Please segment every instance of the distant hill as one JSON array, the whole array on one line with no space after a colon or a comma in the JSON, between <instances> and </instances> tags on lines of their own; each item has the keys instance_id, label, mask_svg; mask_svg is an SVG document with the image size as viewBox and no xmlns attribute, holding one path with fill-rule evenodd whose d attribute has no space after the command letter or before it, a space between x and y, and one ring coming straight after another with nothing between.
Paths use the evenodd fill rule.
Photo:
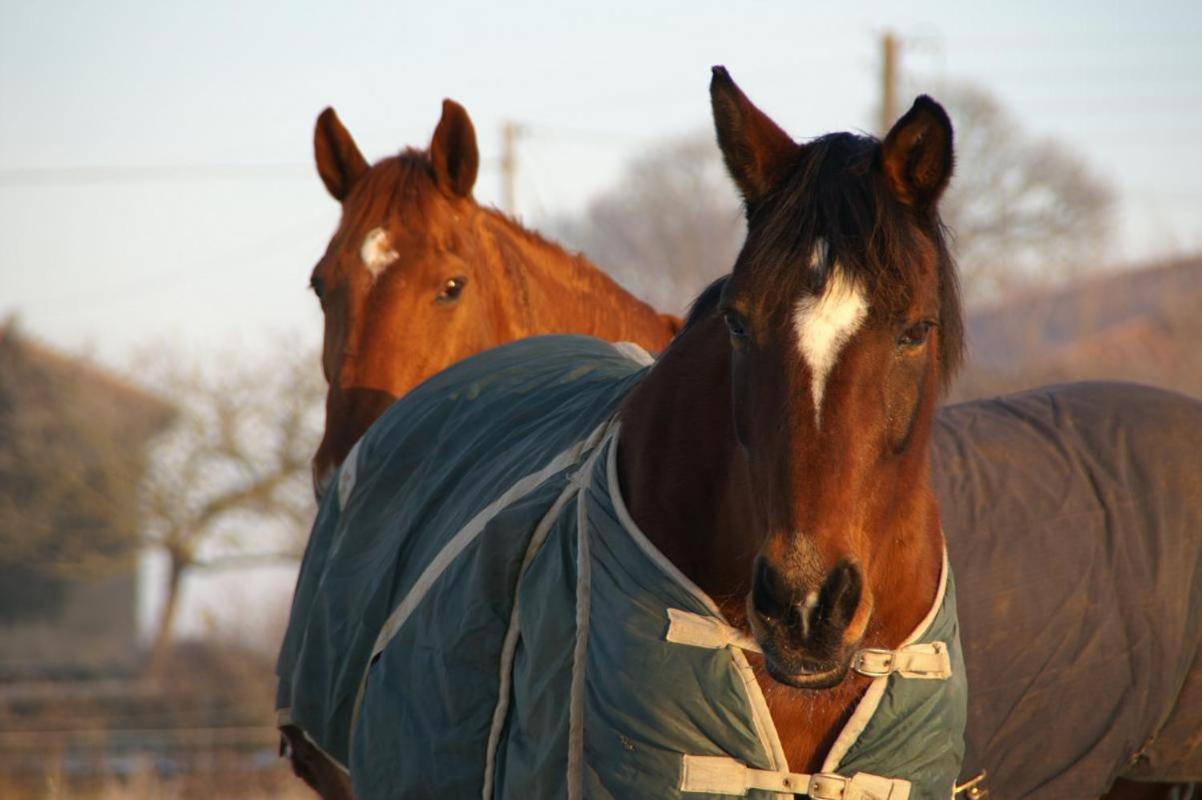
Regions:
<instances>
[{"instance_id":1,"label":"distant hill","mask_svg":"<svg viewBox=\"0 0 1202 800\"><path fill-rule=\"evenodd\" d=\"M953 390L953 401L992 395L1050 383L1089 379L1112 379L1149 383L1202 397L1202 254L1095 277L1047 294L1022 297L968 315L968 368Z\"/></svg>"}]
</instances>

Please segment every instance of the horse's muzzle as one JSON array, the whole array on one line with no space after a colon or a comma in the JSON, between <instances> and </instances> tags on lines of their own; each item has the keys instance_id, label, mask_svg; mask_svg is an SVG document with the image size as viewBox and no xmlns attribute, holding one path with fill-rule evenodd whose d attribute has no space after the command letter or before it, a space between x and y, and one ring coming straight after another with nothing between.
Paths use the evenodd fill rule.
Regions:
<instances>
[{"instance_id":1,"label":"horse's muzzle","mask_svg":"<svg viewBox=\"0 0 1202 800\"><path fill-rule=\"evenodd\" d=\"M753 631L763 650L766 669L776 681L800 688L828 688L841 682L845 677L862 632L849 642L846 637L862 600L863 585L861 572L855 564L844 560L828 573L817 588L791 582L762 558L757 561L748 611Z\"/></svg>"}]
</instances>

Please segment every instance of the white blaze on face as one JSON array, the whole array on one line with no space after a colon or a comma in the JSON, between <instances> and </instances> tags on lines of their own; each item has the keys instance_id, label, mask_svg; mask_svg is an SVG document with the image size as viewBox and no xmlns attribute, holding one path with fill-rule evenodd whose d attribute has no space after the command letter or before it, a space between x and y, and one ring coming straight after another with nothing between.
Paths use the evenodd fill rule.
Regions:
<instances>
[{"instance_id":1,"label":"white blaze on face","mask_svg":"<svg viewBox=\"0 0 1202 800\"><path fill-rule=\"evenodd\" d=\"M796 304L794 312L794 326L800 351L811 371L811 386L815 411L816 426L820 424L822 403L827 379L843 347L861 325L867 313L868 305L861 287L834 264L821 294L802 298Z\"/></svg>"},{"instance_id":2,"label":"white blaze on face","mask_svg":"<svg viewBox=\"0 0 1202 800\"><path fill-rule=\"evenodd\" d=\"M390 238L386 230L380 226L371 230L366 236L361 247L361 259L364 266L371 274L374 280L385 269L398 258L397 252L392 249Z\"/></svg>"}]
</instances>

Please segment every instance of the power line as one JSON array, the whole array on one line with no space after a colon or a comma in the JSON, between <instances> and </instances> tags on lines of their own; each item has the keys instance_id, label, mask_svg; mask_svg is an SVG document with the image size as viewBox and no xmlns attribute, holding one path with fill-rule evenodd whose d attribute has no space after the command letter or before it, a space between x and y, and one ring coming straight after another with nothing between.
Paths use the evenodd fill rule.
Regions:
<instances>
[{"instance_id":1,"label":"power line","mask_svg":"<svg viewBox=\"0 0 1202 800\"><path fill-rule=\"evenodd\" d=\"M71 186L177 182L216 182L249 180L310 179L316 174L311 166L294 164L266 164L207 164L119 165L108 166L92 165L78 165L0 169L0 186Z\"/></svg>"},{"instance_id":2,"label":"power line","mask_svg":"<svg viewBox=\"0 0 1202 800\"><path fill-rule=\"evenodd\" d=\"M262 252L266 252L303 229L307 230L317 222L317 216L300 223L295 223L243 243L233 250L197 260L169 271L153 273L99 289L68 292L54 296L31 299L22 303L23 307L60 306L59 313L77 313L77 303L90 302L122 301L153 293L176 288L192 280L234 270L244 270L252 257Z\"/></svg>"},{"instance_id":3,"label":"power line","mask_svg":"<svg viewBox=\"0 0 1202 800\"><path fill-rule=\"evenodd\" d=\"M289 164L246 164L106 165L80 165L0 168L0 187L79 187L191 182L200 183L240 181L309 180L316 178L316 172L311 165ZM500 168L496 158L482 159L480 168L486 172Z\"/></svg>"}]
</instances>

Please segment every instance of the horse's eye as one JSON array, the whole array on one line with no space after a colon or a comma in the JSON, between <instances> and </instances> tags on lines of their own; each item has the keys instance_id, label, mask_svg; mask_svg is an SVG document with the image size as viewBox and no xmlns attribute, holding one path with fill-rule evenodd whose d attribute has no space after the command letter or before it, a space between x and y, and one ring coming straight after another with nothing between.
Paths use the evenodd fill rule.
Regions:
<instances>
[{"instance_id":1,"label":"horse's eye","mask_svg":"<svg viewBox=\"0 0 1202 800\"><path fill-rule=\"evenodd\" d=\"M729 331L731 338L737 343L743 343L748 337L748 333L745 319L737 312L732 310L723 311L723 316Z\"/></svg>"},{"instance_id":2,"label":"horse's eye","mask_svg":"<svg viewBox=\"0 0 1202 800\"><path fill-rule=\"evenodd\" d=\"M439 293L436 298L436 302L443 304L451 303L458 299L463 289L467 283L467 278L463 276L457 276L448 279Z\"/></svg>"},{"instance_id":3,"label":"horse's eye","mask_svg":"<svg viewBox=\"0 0 1202 800\"><path fill-rule=\"evenodd\" d=\"M926 343L930 332L934 327L935 323L931 321L922 321L907 328L898 339L898 344L903 347L910 348L916 348Z\"/></svg>"}]
</instances>

